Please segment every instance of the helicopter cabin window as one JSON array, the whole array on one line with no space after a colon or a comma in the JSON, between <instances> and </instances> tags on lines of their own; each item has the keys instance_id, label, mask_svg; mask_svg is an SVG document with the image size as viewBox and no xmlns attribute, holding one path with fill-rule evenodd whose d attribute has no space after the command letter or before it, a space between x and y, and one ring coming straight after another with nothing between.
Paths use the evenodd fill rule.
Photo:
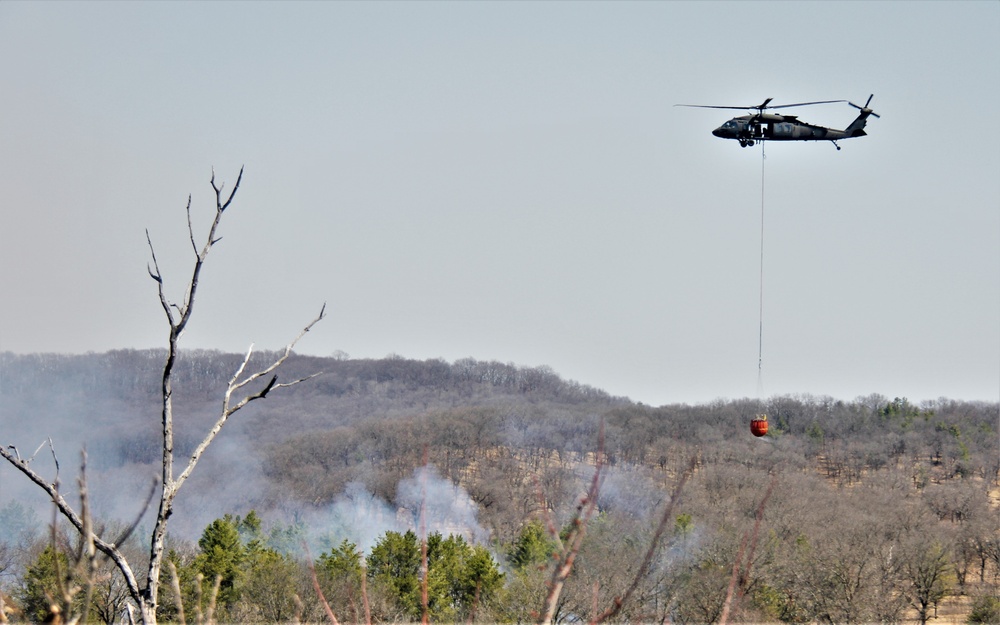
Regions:
<instances>
[{"instance_id":1,"label":"helicopter cabin window","mask_svg":"<svg viewBox=\"0 0 1000 625\"><path fill-rule=\"evenodd\" d=\"M792 136L793 132L793 125L788 123L780 123L775 125L774 130L774 136Z\"/></svg>"}]
</instances>

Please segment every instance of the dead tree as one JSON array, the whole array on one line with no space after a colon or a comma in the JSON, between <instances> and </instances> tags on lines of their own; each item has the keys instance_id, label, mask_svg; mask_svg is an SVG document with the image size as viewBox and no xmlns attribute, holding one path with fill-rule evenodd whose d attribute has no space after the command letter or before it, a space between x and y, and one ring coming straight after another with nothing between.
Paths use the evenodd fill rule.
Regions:
<instances>
[{"instance_id":1,"label":"dead tree","mask_svg":"<svg viewBox=\"0 0 1000 625\"><path fill-rule=\"evenodd\" d=\"M59 492L58 475L54 481L46 479L30 466L31 458L22 459L13 445L0 448L0 455L47 493L60 513L66 518L86 542L113 562L122 575L145 625L155 625L167 526L176 496L206 450L232 415L253 401L267 397L274 390L293 386L314 377L320 373L286 382L279 382L276 371L288 359L299 340L324 317L325 304L316 318L309 322L273 361L257 370L249 369L253 349L252 345L228 383L218 418L186 461L179 474L175 474L173 405L173 383L174 369L179 353L179 340L191 319L202 269L210 251L222 239L217 233L224 213L230 206L239 187L243 173L242 168L234 186L227 196L216 182L213 169L211 181L216 200L215 215L202 248L197 245L191 215L191 195L186 208L190 242L195 256L195 262L181 303L172 302L166 294L164 281L150 236L146 233L151 256L148 273L157 284L158 296L169 325L168 349L162 375L162 472L158 480L160 497L158 509L150 538L149 564L143 585L119 548L120 540L108 541L94 533L86 512L78 513Z\"/></svg>"}]
</instances>

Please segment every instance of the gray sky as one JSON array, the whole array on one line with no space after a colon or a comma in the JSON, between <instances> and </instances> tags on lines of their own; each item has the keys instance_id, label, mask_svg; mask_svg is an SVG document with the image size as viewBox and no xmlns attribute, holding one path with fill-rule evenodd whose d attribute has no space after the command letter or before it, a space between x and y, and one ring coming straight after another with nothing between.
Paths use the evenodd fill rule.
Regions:
<instances>
[{"instance_id":1,"label":"gray sky","mask_svg":"<svg viewBox=\"0 0 1000 625\"><path fill-rule=\"evenodd\" d=\"M301 352L327 355L341 349L354 357L473 358L551 367L561 376L654 405L757 395L761 152L710 136L711 130L738 112L675 108L674 103L755 104L770 96L778 103L844 98L861 104L874 92L868 138L843 141L840 153L829 143L769 143L765 168L763 394L810 393L848 399L866 395L997 400L1000 389L1000 158L996 128L1000 110L1000 2L606 3L48 3L2 2L0 6L0 211L0 351L73 353L164 346L167 330L149 276L144 228L149 228L171 291L178 300L192 260L183 207L191 192L197 226L206 226L212 209L211 168L231 186L244 163L245 178L204 277L199 307L182 345L231 351L282 347L327 301L329 318L301 343ZM809 122L844 128L856 109L837 104L793 110Z\"/></svg>"}]
</instances>

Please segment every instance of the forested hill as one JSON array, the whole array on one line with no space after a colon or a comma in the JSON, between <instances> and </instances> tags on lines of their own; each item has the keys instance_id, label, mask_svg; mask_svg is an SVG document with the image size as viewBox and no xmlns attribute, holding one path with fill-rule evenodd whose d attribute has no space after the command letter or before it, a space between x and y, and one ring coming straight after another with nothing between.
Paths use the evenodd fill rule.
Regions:
<instances>
[{"instance_id":1,"label":"forested hill","mask_svg":"<svg viewBox=\"0 0 1000 625\"><path fill-rule=\"evenodd\" d=\"M740 584L746 621L893 622L947 596L996 594L1000 572L998 404L945 399L920 404L874 395L849 401L810 396L723 400L701 405L646 406L561 378L550 369L477 361L357 360L293 356L278 374L283 382L322 371L322 375L289 389L277 389L236 416L212 445L176 502L172 538L194 540L215 518L255 510L274 528L297 526L323 551L346 539L367 551L387 532L414 528L416 508L441 518L434 531L457 532L502 554L516 550L532 521L564 523L594 475L596 457L602 458L598 510L562 602L567 614L588 614L596 591L621 593L640 561L679 476L691 467L695 469L672 513L664 545L636 594L637 620L717 621L734 562L740 562L748 535L755 538ZM46 439L60 460L62 484L72 484L79 450L87 448L91 501L101 518L132 519L160 466L160 375L166 352L125 350L76 356L0 354L0 445L16 445L23 458L35 453L32 467L51 478L56 471ZM175 446L180 458L194 449L219 414L223 391L244 356L208 351L184 352L175 375ZM0 465L0 514L16 501L44 512L47 502L40 490L8 466ZM761 412L769 415L770 433L759 440L749 434L749 419ZM917 572L935 566L936 582L920 587Z\"/></svg>"},{"instance_id":2,"label":"forested hill","mask_svg":"<svg viewBox=\"0 0 1000 625\"><path fill-rule=\"evenodd\" d=\"M200 531L202 520L232 511L286 505L289 494L307 496L311 506L326 503L343 482L310 473L311 488L298 485L289 492L273 457L299 437L327 437L380 424L387 426L454 410L488 409L500 415L526 415L545 427L530 427L539 444L562 446L570 432L548 432L552 417L573 424L574 448L594 447L594 417L631 402L562 378L546 367L531 368L467 359L451 363L440 360L416 361L393 356L373 361L293 355L278 374L284 382L321 371L319 376L293 388L279 391L250 406L227 425L178 502L179 510L190 508L190 531ZM113 476L114 487L107 489L106 507L127 517L131 515L119 501L121 493L141 490L146 480L152 479L161 455L160 392L165 350L153 349L78 355L0 353L0 444L14 444L27 456L49 437L65 466L86 446L91 470ZM182 454L190 453L217 417L224 389L245 355L197 350L183 352L174 375L175 447ZM275 353L256 352L249 367L275 357ZM18 486L18 479L5 478L5 495ZM179 512L174 530L188 526ZM226 487L226 479L237 479L240 488ZM323 489L327 496L317 499L310 490ZM48 462L48 451L37 462Z\"/></svg>"},{"instance_id":3,"label":"forested hill","mask_svg":"<svg viewBox=\"0 0 1000 625\"><path fill-rule=\"evenodd\" d=\"M182 501L198 501L199 517L303 503L319 507L332 501L348 482L362 482L371 492L392 502L396 484L422 462L424 449L445 476L469 489L496 533L513 531L534 506L533 481L520 479L527 464L558 484L547 496L563 506L576 495L576 488L545 472L570 468L569 459L581 457L598 449L598 423L605 422L604 449L612 466L677 468L695 454L703 464L734 464L757 467L815 468L839 483L851 483L872 472L892 467L921 472L925 481L961 476L994 479L998 471L997 404L942 399L921 405L875 395L847 402L824 397L775 397L762 401L742 399L699 405L645 406L563 378L547 367L532 368L467 359L450 363L440 360L415 361L393 356L375 361L295 356L280 371L282 381L322 372L319 377L255 403L228 426L200 469ZM97 355L0 354L0 414L3 442L30 451L49 436L65 462L86 445L93 468L136 483L154 474L160 455L160 381L164 350L118 350ZM244 355L191 350L182 355L175 376L178 451L189 453L216 417L223 390ZM770 415L771 435L760 441L748 435L747 423L759 411ZM521 510L497 510L511 505L511 497L492 492L501 484L508 495L523 486ZM240 477L240 488L215 492L227 475ZM260 363L273 354L257 354Z\"/></svg>"}]
</instances>

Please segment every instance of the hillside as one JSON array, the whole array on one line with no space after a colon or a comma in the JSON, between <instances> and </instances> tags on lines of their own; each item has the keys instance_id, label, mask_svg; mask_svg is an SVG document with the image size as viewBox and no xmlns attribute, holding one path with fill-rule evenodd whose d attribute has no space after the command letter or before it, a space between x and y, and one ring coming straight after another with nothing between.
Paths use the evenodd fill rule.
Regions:
<instances>
[{"instance_id":1,"label":"hillside","mask_svg":"<svg viewBox=\"0 0 1000 625\"><path fill-rule=\"evenodd\" d=\"M996 592L1000 553L996 506L1000 458L997 404L943 399L919 405L875 395L846 402L825 397L788 397L649 407L559 377L552 370L478 361L352 360L295 356L281 375L289 379L321 370L324 375L253 405L223 432L180 497L171 528L177 538L194 539L213 518L255 510L272 524L304 524L321 548L346 537L366 548L385 529L404 528L422 503L440 509L440 524L502 549L516 540L529 520L566 519L592 476L599 451L603 465L599 510L580 560L575 590L566 594L579 614L589 605L594 581L610 593L624 584L648 541L677 478L693 461L696 469L674 512L674 533L645 588L649 597L667 597L673 617L687 622L717 618L731 566L767 492L763 531L744 579L748 616L791 621L827 614L838 622L849 608L871 620L901 614L914 583L907 572L938 546L946 554L949 594ZM157 470L159 455L159 374L165 352L125 350L76 356L3 354L0 363L0 443L16 445L25 457L51 436L67 484L78 450L87 447L96 508L103 517L131 518ZM212 421L226 383L242 356L201 350L183 355L176 382L177 449L188 453ZM43 495L8 467L0 466L0 507L16 499L44 512ZM751 437L746 424L758 411L769 414L772 432L762 440ZM836 578L865 580L864 588L837 585ZM425 461L435 469L430 478L415 478ZM53 464L46 447L35 462Z\"/></svg>"}]
</instances>

